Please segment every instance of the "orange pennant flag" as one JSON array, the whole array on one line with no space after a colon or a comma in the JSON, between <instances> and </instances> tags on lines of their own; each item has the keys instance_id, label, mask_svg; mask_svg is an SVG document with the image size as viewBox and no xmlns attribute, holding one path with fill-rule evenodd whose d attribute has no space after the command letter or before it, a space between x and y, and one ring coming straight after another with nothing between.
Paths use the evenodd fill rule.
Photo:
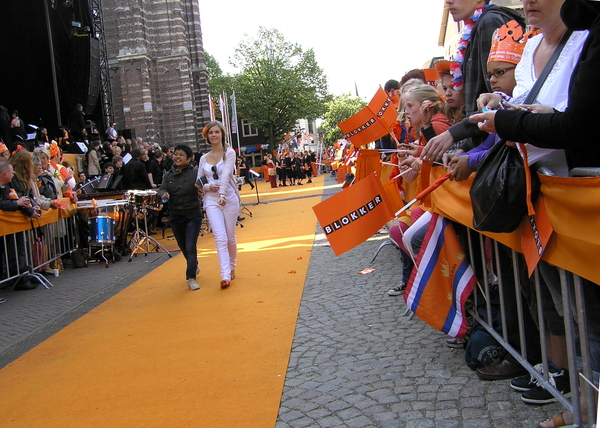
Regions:
<instances>
[{"instance_id":1,"label":"orange pennant flag","mask_svg":"<svg viewBox=\"0 0 600 428\"><path fill-rule=\"evenodd\" d=\"M392 103L391 97L380 87L375 95L367 106L354 115L344 121L339 123L338 126L345 135L345 138L350 140L357 148L370 143L390 133L392 124L396 121L397 116L397 112Z\"/></svg>"},{"instance_id":2,"label":"orange pennant flag","mask_svg":"<svg viewBox=\"0 0 600 428\"><path fill-rule=\"evenodd\" d=\"M381 165L380 154L378 150L367 150L363 149L358 152L358 156L356 165L356 169L355 182L359 181L362 179L375 172L380 176L381 170Z\"/></svg>"},{"instance_id":3,"label":"orange pennant flag","mask_svg":"<svg viewBox=\"0 0 600 428\"><path fill-rule=\"evenodd\" d=\"M388 202L393 213L399 211L404 205L404 204L401 198L397 182L397 180L390 180L383 184L383 187L386 193Z\"/></svg>"},{"instance_id":4,"label":"orange pennant flag","mask_svg":"<svg viewBox=\"0 0 600 428\"><path fill-rule=\"evenodd\" d=\"M387 196L379 179L375 173L313 207L316 216L334 252L338 256L362 243L372 236L386 223L394 217L387 201Z\"/></svg>"},{"instance_id":5,"label":"orange pennant flag","mask_svg":"<svg viewBox=\"0 0 600 428\"><path fill-rule=\"evenodd\" d=\"M523 254L526 262L530 278L535 268L542 257L544 251L553 232L553 228L549 220L542 195L540 195L535 204L535 215L525 217L522 228L521 245Z\"/></svg>"},{"instance_id":6,"label":"orange pennant flag","mask_svg":"<svg viewBox=\"0 0 600 428\"><path fill-rule=\"evenodd\" d=\"M337 183L342 183L345 181L345 177L347 169L346 165L342 164L340 164L337 169Z\"/></svg>"}]
</instances>

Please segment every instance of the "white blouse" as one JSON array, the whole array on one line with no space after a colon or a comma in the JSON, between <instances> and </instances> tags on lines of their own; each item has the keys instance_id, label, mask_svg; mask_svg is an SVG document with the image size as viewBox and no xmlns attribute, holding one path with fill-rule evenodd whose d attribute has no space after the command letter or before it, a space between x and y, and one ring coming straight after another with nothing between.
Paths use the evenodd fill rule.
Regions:
<instances>
[{"instance_id":1,"label":"white blouse","mask_svg":"<svg viewBox=\"0 0 600 428\"><path fill-rule=\"evenodd\" d=\"M557 110L564 111L568 104L568 95L570 79L588 35L588 31L574 31L570 37L535 99L531 104L540 104L552 107ZM521 60L515 69L515 77L517 84L513 91L513 104L523 104L534 84L537 79L534 66L534 53L543 39L543 34L539 34L528 41L525 47ZM568 176L568 168L564 150L544 149L526 144L529 164L547 167L557 176ZM541 73L542 69L537 71Z\"/></svg>"}]
</instances>

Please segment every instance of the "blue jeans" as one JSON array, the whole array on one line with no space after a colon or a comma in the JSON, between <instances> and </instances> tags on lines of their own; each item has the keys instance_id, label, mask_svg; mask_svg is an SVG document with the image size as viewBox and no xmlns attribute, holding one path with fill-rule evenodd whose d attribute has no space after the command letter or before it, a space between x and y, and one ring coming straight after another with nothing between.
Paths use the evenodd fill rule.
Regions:
<instances>
[{"instance_id":1,"label":"blue jeans","mask_svg":"<svg viewBox=\"0 0 600 428\"><path fill-rule=\"evenodd\" d=\"M202 213L198 212L191 215L183 215L173 214L170 218L170 225L175 238L180 249L184 255L187 263L186 272L186 279L195 279L198 265L197 256L197 244L202 218Z\"/></svg>"}]
</instances>

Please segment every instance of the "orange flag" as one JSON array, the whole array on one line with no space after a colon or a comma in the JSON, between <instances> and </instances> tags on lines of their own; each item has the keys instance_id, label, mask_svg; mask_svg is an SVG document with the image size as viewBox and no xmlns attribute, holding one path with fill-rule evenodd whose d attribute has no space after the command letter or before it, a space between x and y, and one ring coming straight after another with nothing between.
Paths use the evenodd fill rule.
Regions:
<instances>
[{"instance_id":1,"label":"orange flag","mask_svg":"<svg viewBox=\"0 0 600 428\"><path fill-rule=\"evenodd\" d=\"M313 207L316 216L334 252L338 256L360 244L372 236L386 223L394 217L387 201L387 196L379 179L375 173Z\"/></svg>"},{"instance_id":2,"label":"orange flag","mask_svg":"<svg viewBox=\"0 0 600 428\"><path fill-rule=\"evenodd\" d=\"M346 165L342 164L340 164L337 169L337 183L342 183L345 181L345 177L347 169Z\"/></svg>"},{"instance_id":3,"label":"orange flag","mask_svg":"<svg viewBox=\"0 0 600 428\"><path fill-rule=\"evenodd\" d=\"M392 124L396 121L397 112L392 103L391 97L380 87L375 95L367 106L354 115L337 125L345 135L345 138L348 139L357 147L368 144L390 133Z\"/></svg>"},{"instance_id":4,"label":"orange flag","mask_svg":"<svg viewBox=\"0 0 600 428\"><path fill-rule=\"evenodd\" d=\"M363 149L358 152L358 156L356 165L356 169L355 182L359 181L366 177L374 172L376 172L379 177L381 174L381 167L380 154L378 150L367 150Z\"/></svg>"},{"instance_id":5,"label":"orange flag","mask_svg":"<svg viewBox=\"0 0 600 428\"><path fill-rule=\"evenodd\" d=\"M535 203L535 214L531 216L526 216L523 222L521 241L522 250L528 269L528 273L530 277L542 256L544 251L553 232L553 228L549 221L542 194Z\"/></svg>"}]
</instances>

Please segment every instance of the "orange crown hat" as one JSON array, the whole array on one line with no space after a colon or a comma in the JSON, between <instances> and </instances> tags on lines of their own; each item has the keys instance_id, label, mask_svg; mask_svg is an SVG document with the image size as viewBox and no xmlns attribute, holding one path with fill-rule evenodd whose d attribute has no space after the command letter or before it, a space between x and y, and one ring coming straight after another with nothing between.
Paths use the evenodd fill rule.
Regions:
<instances>
[{"instance_id":1,"label":"orange crown hat","mask_svg":"<svg viewBox=\"0 0 600 428\"><path fill-rule=\"evenodd\" d=\"M511 20L503 25L495 31L492 37L492 44L488 58L488 62L499 61L517 64L520 62L525 45L530 38L539 33L539 31L530 31L526 33L524 28L515 20Z\"/></svg>"},{"instance_id":2,"label":"orange crown hat","mask_svg":"<svg viewBox=\"0 0 600 428\"><path fill-rule=\"evenodd\" d=\"M2 142L0 142L0 153L2 153L6 151L8 151L8 149L6 145Z\"/></svg>"},{"instance_id":3,"label":"orange crown hat","mask_svg":"<svg viewBox=\"0 0 600 428\"><path fill-rule=\"evenodd\" d=\"M53 141L49 149L50 157L53 157L59 154L60 152L59 148L56 142Z\"/></svg>"}]
</instances>

